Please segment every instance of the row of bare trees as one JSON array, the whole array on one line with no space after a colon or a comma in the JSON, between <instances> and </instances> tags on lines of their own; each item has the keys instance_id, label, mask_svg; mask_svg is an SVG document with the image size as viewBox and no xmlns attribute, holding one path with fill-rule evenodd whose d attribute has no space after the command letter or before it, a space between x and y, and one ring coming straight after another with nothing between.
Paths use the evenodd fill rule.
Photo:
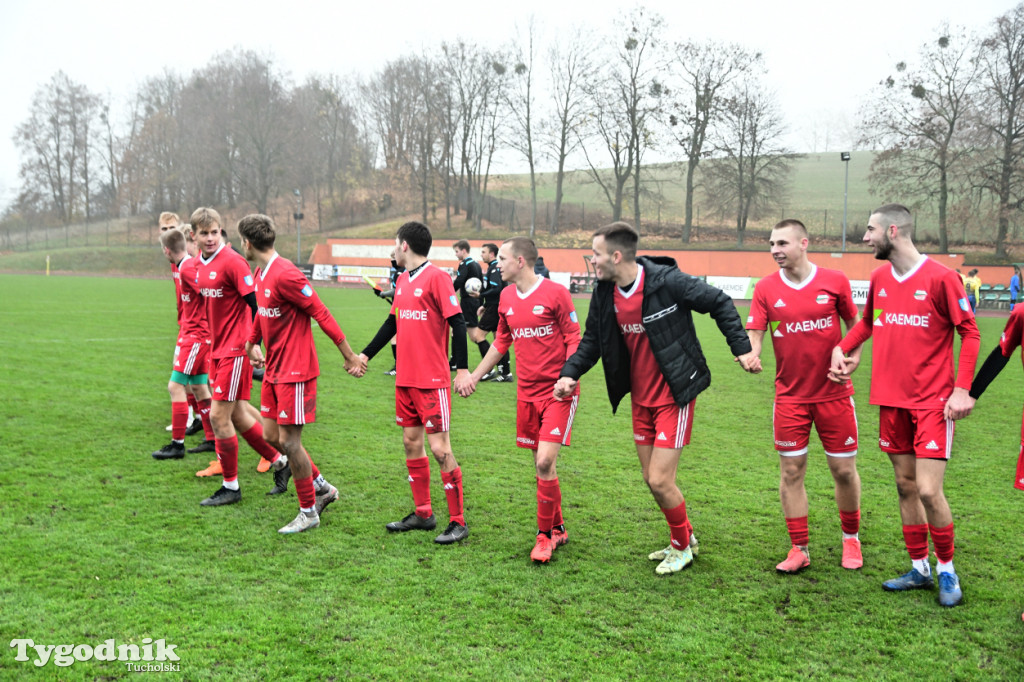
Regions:
<instances>
[{"instance_id":1,"label":"row of bare trees","mask_svg":"<svg viewBox=\"0 0 1024 682\"><path fill-rule=\"evenodd\" d=\"M937 215L940 250L948 250L952 228L976 222L996 224L995 254L1005 257L1010 221L1024 206L1024 4L1020 4L995 20L986 34L979 36L941 25L934 40L922 46L913 62L902 61L895 66L895 74L883 80L862 114L863 144L881 150L872 165L871 180L874 190L905 197L916 206L932 208Z\"/></svg>"},{"instance_id":2,"label":"row of bare trees","mask_svg":"<svg viewBox=\"0 0 1024 682\"><path fill-rule=\"evenodd\" d=\"M337 206L358 188L377 206L396 197L415 197L409 208L428 220L466 219L478 227L496 160L523 160L530 176L531 233L537 222L537 171L542 165L556 169L552 231L558 230L566 174L579 165L599 190L613 219L630 218L639 225L662 191L645 164L652 154L681 161L680 183L685 186L684 242L690 239L696 204L708 215L734 220L740 244L748 223L785 202L794 153L782 143L788 130L779 104L767 86L763 56L739 45L705 41L673 41L661 17L641 6L620 15L606 36L574 26L547 36L532 23L518 28L510 43L493 49L463 39L397 58L363 78L316 75L297 85L267 57L239 50L224 53L186 77L168 72L145 81L122 107L58 73L37 91L31 114L14 134L21 153L22 189L12 212L70 222L105 215L130 215L203 204L251 207L264 213L272 200L296 187L315 193L317 207ZM1024 3L994 21L987 36L973 37L941 26L936 39L881 84L862 112L860 144L879 151L870 176L875 190L938 213L942 249L947 247L950 222L998 220L997 251L1003 253L1009 224L1024 200Z\"/></svg>"}]
</instances>

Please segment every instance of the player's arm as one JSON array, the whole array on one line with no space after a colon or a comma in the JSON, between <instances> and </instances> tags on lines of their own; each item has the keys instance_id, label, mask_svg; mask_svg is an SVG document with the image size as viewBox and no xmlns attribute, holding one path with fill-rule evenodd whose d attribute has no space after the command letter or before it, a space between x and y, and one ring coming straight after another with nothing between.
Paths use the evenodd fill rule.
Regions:
<instances>
[{"instance_id":1,"label":"player's arm","mask_svg":"<svg viewBox=\"0 0 1024 682\"><path fill-rule=\"evenodd\" d=\"M977 400L982 395L989 385L999 374L1009 361L1009 356L1004 355L1002 347L998 344L991 352L976 375L972 383L969 394L973 399Z\"/></svg>"},{"instance_id":2,"label":"player's arm","mask_svg":"<svg viewBox=\"0 0 1024 682\"><path fill-rule=\"evenodd\" d=\"M262 336L262 325L259 320L255 320L252 326L252 330L245 346L245 351L255 369L265 369L265 358L260 347Z\"/></svg>"},{"instance_id":3,"label":"player's arm","mask_svg":"<svg viewBox=\"0 0 1024 682\"><path fill-rule=\"evenodd\" d=\"M575 352L568 358L562 369L554 390L554 398L559 399L569 396L574 392L580 378L595 365L600 358L600 351L599 324L600 314L595 303L598 297L594 296L591 301L584 332ZM608 296L613 295L609 291Z\"/></svg>"},{"instance_id":4,"label":"player's arm","mask_svg":"<svg viewBox=\"0 0 1024 682\"><path fill-rule=\"evenodd\" d=\"M955 420L967 417L973 409L976 400L969 394L980 347L980 334L973 315L965 315L956 326L957 331L961 339L961 346L958 361L957 375L953 391L946 403L944 411L946 418Z\"/></svg>"},{"instance_id":5,"label":"player's arm","mask_svg":"<svg viewBox=\"0 0 1024 682\"><path fill-rule=\"evenodd\" d=\"M470 278L469 269L468 265L464 262L460 262L458 269L458 273L453 283L453 287L456 292L460 292L464 286L466 281Z\"/></svg>"},{"instance_id":6,"label":"player's arm","mask_svg":"<svg viewBox=\"0 0 1024 682\"><path fill-rule=\"evenodd\" d=\"M252 319L255 323L258 307L258 305L254 291L243 295L243 298L248 306L249 306L251 311Z\"/></svg>"},{"instance_id":7,"label":"player's arm","mask_svg":"<svg viewBox=\"0 0 1024 682\"><path fill-rule=\"evenodd\" d=\"M744 370L753 373L761 372L759 359L753 354L751 345L733 301L724 291L708 284L703 280L680 272L667 278L667 282L677 303L697 312L710 315L725 338L733 355Z\"/></svg>"},{"instance_id":8,"label":"player's arm","mask_svg":"<svg viewBox=\"0 0 1024 682\"><path fill-rule=\"evenodd\" d=\"M457 372L464 372L468 373L468 362L467 339L466 335L467 329L462 313L458 312L446 318L449 325L452 331L452 356L455 362Z\"/></svg>"},{"instance_id":9,"label":"player's arm","mask_svg":"<svg viewBox=\"0 0 1024 682\"><path fill-rule=\"evenodd\" d=\"M388 345L397 332L397 322L395 314L390 314L382 325L374 337L361 353L361 357L365 359L364 364L374 357L378 352Z\"/></svg>"}]
</instances>

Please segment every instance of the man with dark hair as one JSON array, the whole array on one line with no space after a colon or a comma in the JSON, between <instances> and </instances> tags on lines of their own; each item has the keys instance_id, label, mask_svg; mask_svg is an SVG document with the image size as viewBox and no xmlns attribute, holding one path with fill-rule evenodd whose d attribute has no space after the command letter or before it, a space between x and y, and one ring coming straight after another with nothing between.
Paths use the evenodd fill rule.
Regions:
<instances>
[{"instance_id":1,"label":"man with dark hair","mask_svg":"<svg viewBox=\"0 0 1024 682\"><path fill-rule=\"evenodd\" d=\"M160 240L163 253L174 269L178 306L179 332L174 353L172 373L168 385L172 411L172 441L151 455L156 459L182 459L185 453L184 441L189 425L190 397L196 404L195 412L200 415L201 422L208 425L211 397L208 382L210 343L204 303L195 288L194 262L187 252L185 235L180 229L169 229L161 232ZM204 445L192 450L199 452L209 451Z\"/></svg>"},{"instance_id":2,"label":"man with dark hair","mask_svg":"<svg viewBox=\"0 0 1024 682\"><path fill-rule=\"evenodd\" d=\"M266 439L279 447L287 456L300 507L297 517L278 531L283 534L296 533L319 526L321 512L338 497L338 490L325 480L303 446L301 439L303 425L315 422L317 381L319 366L310 320L315 319L344 357L346 371L353 376L362 376L362 364L349 345L342 330L301 271L275 251L276 233L272 219L265 215L253 214L239 221L238 230L246 258L257 263L255 277L258 318L246 343L246 351L254 366L266 368L261 391L261 415ZM265 357L259 346L261 339L267 348Z\"/></svg>"},{"instance_id":3,"label":"man with dark hair","mask_svg":"<svg viewBox=\"0 0 1024 682\"><path fill-rule=\"evenodd\" d=\"M565 362L553 394L558 399L573 395L579 378L601 359L613 413L626 393L631 393L634 440L644 479L665 516L670 530L671 545L648 556L650 560L660 561L655 573L666 574L680 571L692 562L696 543L682 494L676 483L676 471L683 446L689 442L695 398L712 380L693 325L692 311L713 316L734 355L745 371L760 371L760 363L754 355L733 302L724 292L680 271L672 258L636 256L639 235L626 223L615 222L594 232L592 261L599 281L591 300L585 332L577 351Z\"/></svg>"},{"instance_id":4,"label":"man with dark hair","mask_svg":"<svg viewBox=\"0 0 1024 682\"><path fill-rule=\"evenodd\" d=\"M579 391L575 388L569 400L552 399L551 390L567 357L571 356L580 343L580 330L572 300L566 288L536 275L533 268L537 253L533 240L525 237L517 237L505 241L499 251L501 277L511 285L501 293L498 329L494 343L480 364L466 380L456 380L456 390L464 397L471 395L477 384L514 343L519 370L517 417L517 445L532 451L535 465L538 529L531 557L535 562L548 563L554 549L568 543L568 534L563 523L560 486L555 463L561 446L570 444L572 423L576 410Z\"/></svg>"},{"instance_id":5,"label":"man with dark hair","mask_svg":"<svg viewBox=\"0 0 1024 682\"><path fill-rule=\"evenodd\" d=\"M962 602L962 590L953 566L954 544L954 521L942 486L952 447L954 421L968 416L974 406L969 391L980 344L978 328L956 272L919 253L913 242L913 218L905 206L887 203L870 215L864 239L872 248L876 259L890 262L872 271L864 316L832 351L831 374L835 381L846 382L856 365L846 355L873 337L870 403L879 406L879 445L888 454L894 470L905 544L913 565L908 573L882 583L886 591L932 588L934 584L928 559L929 534L938 559L939 604L950 607ZM954 328L962 340L956 373L953 360Z\"/></svg>"},{"instance_id":6,"label":"man with dark hair","mask_svg":"<svg viewBox=\"0 0 1024 682\"><path fill-rule=\"evenodd\" d=\"M403 225L397 233L395 256L397 263L407 269L398 278L391 313L360 357L364 365L396 335L403 352L398 358L395 395L397 424L402 427L408 477L416 509L401 520L386 524L387 531L431 530L437 527L430 496L430 464L425 452L424 436L440 468L450 519L447 529L434 539L438 544L453 544L469 536L463 509L462 472L452 452L449 436L451 377L448 360L449 328L452 334L452 347L458 380L468 376L465 325L450 277L427 259L433 240L428 227L414 220Z\"/></svg>"},{"instance_id":7,"label":"man with dark hair","mask_svg":"<svg viewBox=\"0 0 1024 682\"><path fill-rule=\"evenodd\" d=\"M483 276L481 266L473 260L470 254L470 243L466 240L459 240L453 246L454 253L459 262L457 275L453 285L455 291L459 293L461 309L469 337L473 340L477 341L477 329L478 325L477 310L477 299L471 296L464 286L469 279L476 278L482 281ZM486 349L480 348L481 358L486 353ZM451 369L455 369L454 364L450 364Z\"/></svg>"},{"instance_id":8,"label":"man with dark hair","mask_svg":"<svg viewBox=\"0 0 1024 682\"><path fill-rule=\"evenodd\" d=\"M536 275L546 278L550 279L551 275L549 270L545 264L542 256L538 256L536 261L534 265L534 270Z\"/></svg>"},{"instance_id":9,"label":"man with dark hair","mask_svg":"<svg viewBox=\"0 0 1024 682\"><path fill-rule=\"evenodd\" d=\"M860 481L856 467L858 435L852 381L841 384L829 380L823 366L830 361L832 349L841 339L840 319L849 330L859 319L848 278L840 271L816 267L807 257L809 238L804 224L790 218L777 224L769 237L770 252L779 269L756 283L746 326L754 354L759 357L765 332L769 330L776 360L776 396L773 407L773 433L775 447L780 456L780 497L791 545L787 558L775 567L780 573L796 573L809 566L808 498L804 484L810 431L813 422L821 441L834 482L842 535L842 567L857 570L863 563L859 537L860 509ZM850 361L859 363L860 351L857 347Z\"/></svg>"},{"instance_id":10,"label":"man with dark hair","mask_svg":"<svg viewBox=\"0 0 1024 682\"><path fill-rule=\"evenodd\" d=\"M477 343L483 359L491 346L486 339L487 333L497 332L499 322L498 304L501 293L505 286L498 260L498 246L492 243L486 243L481 249L482 261L488 263L488 269L481 289L478 293L469 292L470 296L481 301L477 314L479 318L479 327L469 330L471 340ZM513 380L511 373L508 352L501 359L497 367L482 377L483 381L509 382Z\"/></svg>"},{"instance_id":11,"label":"man with dark hair","mask_svg":"<svg viewBox=\"0 0 1024 682\"><path fill-rule=\"evenodd\" d=\"M238 481L238 446L237 433L241 433L249 445L271 464L274 471L275 484L274 493L284 492L290 473L287 458L265 441L258 414L249 403L252 383L251 365L246 353L246 344L252 330L252 322L258 306L251 272L245 258L224 243L220 215L212 208L198 208L190 218L202 253L197 270L197 285L204 298L212 343L212 366L210 383L213 396L211 420L214 431L217 457L223 479L222 487L200 503L204 506L218 506L240 502L241 496Z\"/></svg>"}]
</instances>

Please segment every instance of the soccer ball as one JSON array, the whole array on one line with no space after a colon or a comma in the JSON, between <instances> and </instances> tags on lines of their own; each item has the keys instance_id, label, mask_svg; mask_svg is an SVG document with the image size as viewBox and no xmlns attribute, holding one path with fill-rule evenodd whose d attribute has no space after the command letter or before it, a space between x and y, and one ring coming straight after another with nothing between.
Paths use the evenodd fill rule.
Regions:
<instances>
[{"instance_id":1,"label":"soccer ball","mask_svg":"<svg viewBox=\"0 0 1024 682\"><path fill-rule=\"evenodd\" d=\"M471 293L479 293L482 287L482 281L478 278L474 277L467 280L464 286L466 292Z\"/></svg>"}]
</instances>

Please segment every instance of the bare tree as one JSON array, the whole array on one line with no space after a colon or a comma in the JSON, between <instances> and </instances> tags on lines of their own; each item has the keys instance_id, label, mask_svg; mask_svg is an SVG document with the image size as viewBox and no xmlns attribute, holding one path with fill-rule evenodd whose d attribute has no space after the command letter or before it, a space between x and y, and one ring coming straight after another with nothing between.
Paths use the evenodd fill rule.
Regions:
<instances>
[{"instance_id":1,"label":"bare tree","mask_svg":"<svg viewBox=\"0 0 1024 682\"><path fill-rule=\"evenodd\" d=\"M536 159L534 145L534 131L536 122L535 105L536 92L534 81L536 25L532 16L527 24L525 35L520 35L512 48L513 72L509 86L504 89L506 103L511 115L510 134L507 139L507 144L522 154L528 163L531 199L531 210L529 234L533 236L536 228L537 208L536 175Z\"/></svg>"},{"instance_id":2,"label":"bare tree","mask_svg":"<svg viewBox=\"0 0 1024 682\"><path fill-rule=\"evenodd\" d=\"M504 59L498 54L461 41L442 44L442 59L443 77L449 81L451 108L457 114L452 150L458 154L459 164L458 179L459 187L465 190L466 216L479 230L481 226L479 213L486 193L486 183L491 161L496 148L502 86L505 74ZM456 211L460 207L456 199Z\"/></svg>"},{"instance_id":3,"label":"bare tree","mask_svg":"<svg viewBox=\"0 0 1024 682\"><path fill-rule=\"evenodd\" d=\"M579 148L581 130L585 122L588 103L586 93L595 71L595 64L591 56L593 36L578 29L572 33L556 41L549 51L548 56L552 87L553 115L542 125L543 135L549 152L556 161L555 196L554 214L550 225L552 234L557 232L559 226L567 157Z\"/></svg>"},{"instance_id":4,"label":"bare tree","mask_svg":"<svg viewBox=\"0 0 1024 682\"><path fill-rule=\"evenodd\" d=\"M33 98L32 115L17 128L13 139L23 154L20 171L23 184L22 194L49 197L48 208L66 225L79 216L79 206L85 206L85 218L89 217L90 168L92 163L90 152L92 145L89 136L95 130L90 126L98 113L99 99L83 85L74 82L61 70L53 76L48 84L39 88Z\"/></svg>"},{"instance_id":5,"label":"bare tree","mask_svg":"<svg viewBox=\"0 0 1024 682\"><path fill-rule=\"evenodd\" d=\"M723 109L722 124L716 133L715 151L725 157L708 164L705 173L707 188L707 200L713 208L724 214L731 209L735 217L737 232L737 244L742 247L749 218L755 218L765 209L779 205L784 197L794 155L780 143L785 129L779 108L774 98L761 91L755 83L747 83L736 90Z\"/></svg>"},{"instance_id":6,"label":"bare tree","mask_svg":"<svg viewBox=\"0 0 1024 682\"><path fill-rule=\"evenodd\" d=\"M907 203L918 204L933 200L938 210L940 251L948 251L949 244L947 214L955 174L964 172L971 146L972 127L968 124L973 111L972 90L975 84L977 67L972 57L976 46L962 31L951 37L948 24L940 27L937 39L923 46L919 54L919 67L911 70L904 61L896 65L897 74L882 81L865 118L863 143L880 150L872 163L870 179L873 191L907 197Z\"/></svg>"},{"instance_id":7,"label":"bare tree","mask_svg":"<svg viewBox=\"0 0 1024 682\"><path fill-rule=\"evenodd\" d=\"M994 157L980 164L977 173L977 183L995 198L997 205L997 229L995 252L998 256L1007 256L1006 245L1010 216L1019 210L1024 202L1024 4L1020 4L995 20L990 34L983 40L980 56L982 70L980 100L981 124L988 136L988 141L994 151Z\"/></svg>"},{"instance_id":8,"label":"bare tree","mask_svg":"<svg viewBox=\"0 0 1024 682\"><path fill-rule=\"evenodd\" d=\"M686 162L686 181L685 212L682 241L689 242L693 225L696 172L701 161L708 156L707 139L714 122L721 114L728 96L728 89L734 81L759 68L761 64L761 54L751 52L736 44L691 41L675 45L672 65L677 71L679 83L674 89L676 93L668 120L675 140L681 148Z\"/></svg>"}]
</instances>

